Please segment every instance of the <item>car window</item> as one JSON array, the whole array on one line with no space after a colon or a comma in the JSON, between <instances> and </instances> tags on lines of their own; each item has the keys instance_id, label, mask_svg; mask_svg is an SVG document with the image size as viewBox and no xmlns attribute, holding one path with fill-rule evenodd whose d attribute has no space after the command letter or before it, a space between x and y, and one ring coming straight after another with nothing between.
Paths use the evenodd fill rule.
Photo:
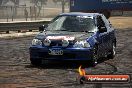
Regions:
<instances>
[{"instance_id":1,"label":"car window","mask_svg":"<svg viewBox=\"0 0 132 88\"><path fill-rule=\"evenodd\" d=\"M49 24L49 25L47 29L48 30L54 30L63 31L61 30L65 31L63 30L68 31L76 31L74 32L82 31L86 31L90 32L94 31L96 27L95 26L95 20L94 19L87 16L60 16L56 18Z\"/></svg>"},{"instance_id":2,"label":"car window","mask_svg":"<svg viewBox=\"0 0 132 88\"><path fill-rule=\"evenodd\" d=\"M108 31L111 27L111 25L108 19L106 19L106 18L103 14L102 18L104 21L107 28Z\"/></svg>"},{"instance_id":3,"label":"car window","mask_svg":"<svg viewBox=\"0 0 132 88\"><path fill-rule=\"evenodd\" d=\"M101 16L98 16L97 19L97 26L100 27L105 27L105 24Z\"/></svg>"}]
</instances>

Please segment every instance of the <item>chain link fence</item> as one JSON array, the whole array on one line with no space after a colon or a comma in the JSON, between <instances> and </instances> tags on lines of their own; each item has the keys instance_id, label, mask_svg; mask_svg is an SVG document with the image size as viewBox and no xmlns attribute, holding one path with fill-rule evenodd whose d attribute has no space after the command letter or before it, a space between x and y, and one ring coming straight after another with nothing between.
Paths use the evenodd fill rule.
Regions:
<instances>
[{"instance_id":1,"label":"chain link fence","mask_svg":"<svg viewBox=\"0 0 132 88\"><path fill-rule=\"evenodd\" d=\"M21 21L26 21L43 20L45 18L52 18L61 13L65 12L69 12L70 4L70 0L0 0L0 22L4 22ZM112 16L132 16L132 11L112 11Z\"/></svg>"},{"instance_id":2,"label":"chain link fence","mask_svg":"<svg viewBox=\"0 0 132 88\"><path fill-rule=\"evenodd\" d=\"M19 3L16 5L17 4L11 5L10 4L12 2L7 2L8 4L6 5L0 5L0 22L4 22L19 21L28 21L39 20L43 20L43 18L52 18L58 14L61 13L65 12L69 12L69 4L70 0L19 0ZM22 5L20 5L21 3L20 1L24 1L26 2ZM7 0L9 1L11 0Z\"/></svg>"}]
</instances>

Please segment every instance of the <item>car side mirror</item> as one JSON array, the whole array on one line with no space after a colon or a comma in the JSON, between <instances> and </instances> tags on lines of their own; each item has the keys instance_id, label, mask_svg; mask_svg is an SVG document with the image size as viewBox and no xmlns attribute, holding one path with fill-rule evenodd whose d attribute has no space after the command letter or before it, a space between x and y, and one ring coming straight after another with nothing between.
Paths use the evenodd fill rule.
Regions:
<instances>
[{"instance_id":1,"label":"car side mirror","mask_svg":"<svg viewBox=\"0 0 132 88\"><path fill-rule=\"evenodd\" d=\"M45 30L47 30L45 29L49 26L47 25L43 25L39 27L39 31L42 32Z\"/></svg>"},{"instance_id":2,"label":"car side mirror","mask_svg":"<svg viewBox=\"0 0 132 88\"><path fill-rule=\"evenodd\" d=\"M102 26L103 27L98 27L100 33L102 33L107 32L107 31L106 27Z\"/></svg>"},{"instance_id":3,"label":"car side mirror","mask_svg":"<svg viewBox=\"0 0 132 88\"><path fill-rule=\"evenodd\" d=\"M112 27L112 24L110 24L110 27Z\"/></svg>"}]
</instances>

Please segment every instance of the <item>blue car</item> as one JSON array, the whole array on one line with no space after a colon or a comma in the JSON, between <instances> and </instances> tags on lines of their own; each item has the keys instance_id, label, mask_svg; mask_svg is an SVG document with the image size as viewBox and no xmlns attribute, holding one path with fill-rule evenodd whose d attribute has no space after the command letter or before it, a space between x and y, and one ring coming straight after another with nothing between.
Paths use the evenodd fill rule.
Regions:
<instances>
[{"instance_id":1,"label":"blue car","mask_svg":"<svg viewBox=\"0 0 132 88\"><path fill-rule=\"evenodd\" d=\"M61 61L64 60L69 60L67 61L73 60L90 61L92 64L93 65L97 64L98 61L101 57L114 58L115 54L116 45L116 41L115 32L112 26L109 21L108 21L104 15L97 13L85 13L77 12L74 12L70 13L64 13L59 15L52 20L48 25L44 25L40 27L39 26L40 33L32 40L32 44L29 49L30 51L30 58L31 64L36 65L40 65L43 61L50 60L54 61L57 60Z\"/></svg>"}]
</instances>

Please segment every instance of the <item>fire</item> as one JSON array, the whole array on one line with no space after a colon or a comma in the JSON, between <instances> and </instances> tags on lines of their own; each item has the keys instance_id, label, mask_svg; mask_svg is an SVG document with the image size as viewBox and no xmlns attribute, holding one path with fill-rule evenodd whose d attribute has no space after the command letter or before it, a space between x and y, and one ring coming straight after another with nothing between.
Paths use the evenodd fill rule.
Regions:
<instances>
[{"instance_id":1,"label":"fire","mask_svg":"<svg viewBox=\"0 0 132 88\"><path fill-rule=\"evenodd\" d=\"M80 66L78 70L79 70L80 77L81 76L85 76L86 74L85 70L81 68L83 66Z\"/></svg>"}]
</instances>

